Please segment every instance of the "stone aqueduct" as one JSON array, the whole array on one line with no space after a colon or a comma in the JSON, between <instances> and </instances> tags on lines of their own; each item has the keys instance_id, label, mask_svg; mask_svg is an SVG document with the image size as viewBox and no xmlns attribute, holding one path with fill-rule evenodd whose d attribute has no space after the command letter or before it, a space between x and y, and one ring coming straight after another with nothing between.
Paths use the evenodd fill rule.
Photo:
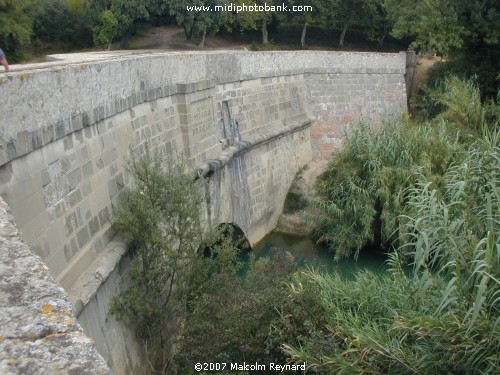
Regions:
<instances>
[{"instance_id":1,"label":"stone aqueduct","mask_svg":"<svg viewBox=\"0 0 500 375\"><path fill-rule=\"evenodd\" d=\"M253 245L274 227L280 214L286 194L297 171L313 158L326 157L340 145L343 132L348 125L362 116L376 123L384 116L406 111L407 54L309 52L263 52L156 53L99 57L51 63L0 76L0 193L2 197L0 215L0 322L0 369L14 372L22 366L47 366L35 353L46 353L54 338L66 335L68 352L56 348L50 352L70 364L76 358L91 358L81 366L91 366L96 373L107 371L71 314L71 309L86 334L94 339L98 351L115 373L136 372L140 366L141 352L132 334L108 313L111 297L120 289L122 276L129 261L124 245L116 240L112 224L112 209L122 190L130 184L123 162L131 150L142 154L147 146L171 153L183 153L193 168L210 178L211 197L205 218L213 225L226 222L239 226ZM74 352L78 340L84 341L85 354ZM44 264L69 296L54 284Z\"/></svg>"}]
</instances>

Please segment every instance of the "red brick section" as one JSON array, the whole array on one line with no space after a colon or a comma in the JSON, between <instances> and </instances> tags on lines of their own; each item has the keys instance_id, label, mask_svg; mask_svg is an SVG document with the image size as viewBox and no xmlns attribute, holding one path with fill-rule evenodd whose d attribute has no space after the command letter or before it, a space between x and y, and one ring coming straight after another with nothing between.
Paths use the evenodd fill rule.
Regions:
<instances>
[{"instance_id":1,"label":"red brick section","mask_svg":"<svg viewBox=\"0 0 500 375\"><path fill-rule=\"evenodd\" d=\"M319 144L320 154L320 158L323 159L328 159L331 155L335 149L334 144L329 143Z\"/></svg>"}]
</instances>

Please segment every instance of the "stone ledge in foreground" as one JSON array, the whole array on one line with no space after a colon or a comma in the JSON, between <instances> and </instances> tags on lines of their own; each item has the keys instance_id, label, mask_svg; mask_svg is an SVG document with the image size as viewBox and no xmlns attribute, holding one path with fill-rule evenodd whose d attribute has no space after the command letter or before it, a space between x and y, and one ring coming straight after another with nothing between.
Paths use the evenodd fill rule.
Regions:
<instances>
[{"instance_id":1,"label":"stone ledge in foreground","mask_svg":"<svg viewBox=\"0 0 500 375\"><path fill-rule=\"evenodd\" d=\"M28 245L22 240L22 236L15 224L7 204L0 196L0 374L110 374L109 368L96 349L93 341L86 336L72 312L72 306L65 291L57 284L40 258L32 252Z\"/></svg>"}]
</instances>

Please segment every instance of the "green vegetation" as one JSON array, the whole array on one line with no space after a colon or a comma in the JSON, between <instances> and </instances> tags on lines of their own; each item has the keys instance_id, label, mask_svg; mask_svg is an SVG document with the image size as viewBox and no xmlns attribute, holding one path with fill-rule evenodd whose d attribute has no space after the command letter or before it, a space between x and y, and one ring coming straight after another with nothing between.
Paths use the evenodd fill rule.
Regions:
<instances>
[{"instance_id":1,"label":"green vegetation","mask_svg":"<svg viewBox=\"0 0 500 375\"><path fill-rule=\"evenodd\" d=\"M33 4L33 0L2 0L0 3L0 47L8 56L11 61L21 60L30 44L30 38L33 25L33 19L30 14L30 10Z\"/></svg>"},{"instance_id":2,"label":"green vegetation","mask_svg":"<svg viewBox=\"0 0 500 375\"><path fill-rule=\"evenodd\" d=\"M325 173L320 177L317 183L318 197L311 202L317 210L312 217L316 225L315 236L318 241L328 244L335 253L337 259L350 255L371 242L388 248L397 238L397 230L399 226L399 218L407 201L407 189L417 182L418 171L437 183L446 169L457 157L460 147L456 136L449 136L443 123L438 126L416 126L405 120L395 120L383 125L382 130L377 133L371 130L368 124L361 122L347 135L347 146L334 161L330 162Z\"/></svg>"},{"instance_id":3,"label":"green vegetation","mask_svg":"<svg viewBox=\"0 0 500 375\"><path fill-rule=\"evenodd\" d=\"M310 271L299 274L289 287L297 303L313 294L319 295L316 302L325 312L325 322L318 324L310 334L283 345L285 351L296 363L306 361L316 372L346 374L356 373L497 374L500 368L500 326L500 275L499 206L500 161L497 132L492 132L470 146L460 162L449 167L443 176L444 186L438 190L428 177L421 175L419 183L410 189L404 215L400 215L399 250L390 256L390 275L379 276L366 272L359 274L355 281L349 281L336 274L328 275ZM411 275L403 268L401 260L410 254L412 261Z\"/></svg>"},{"instance_id":4,"label":"green vegetation","mask_svg":"<svg viewBox=\"0 0 500 375\"><path fill-rule=\"evenodd\" d=\"M193 174L186 173L182 160L165 159L155 154L146 153L145 157L130 159L127 169L134 181L134 188L124 197L121 207L115 210L116 226L124 236L136 259L130 272L130 287L114 299L112 311L117 317L135 325L139 337L143 338L148 351L151 367L155 372L164 373L169 366L171 347L174 343L172 337L176 336L186 315L188 302L203 286L215 270L222 272L225 268L236 269L231 264L235 262L236 253L231 242L222 235L222 231L204 229L200 219L204 196L204 180L195 179ZM212 258L204 258L202 249L210 245L219 256Z\"/></svg>"},{"instance_id":5,"label":"green vegetation","mask_svg":"<svg viewBox=\"0 0 500 375\"><path fill-rule=\"evenodd\" d=\"M348 137L347 148L329 167L318 183L318 190L323 195L314 201L316 209L321 212L318 229L329 242L338 257L347 255L380 236L380 241L395 248L389 256L390 272L384 276L362 271L353 282L337 274L325 274L311 270L296 275L289 288L297 305L311 295L319 296L312 303L315 309L324 311L324 322L315 322L309 334L284 343L283 349L297 364L306 361L316 373L363 373L496 374L500 369L500 317L500 190L500 169L498 105L480 103L478 86L473 82L449 78L436 90L426 92L436 114L431 123L393 122L376 134L365 124L358 125Z\"/></svg>"},{"instance_id":6,"label":"green vegetation","mask_svg":"<svg viewBox=\"0 0 500 375\"><path fill-rule=\"evenodd\" d=\"M348 137L346 150L332 162L318 183L319 195L314 201L321 237L327 239L338 257L346 256L367 242L379 241L391 248L388 272L378 276L365 270L349 281L337 273L327 274L311 269L299 271L292 256L285 250L275 249L272 259L250 260L246 269L234 245L234 237L225 228L211 229L202 224L205 182L186 172L182 162L150 155L130 161L128 169L135 183L115 213L117 225L135 256L128 289L115 298L113 310L118 317L134 325L147 350L150 372L155 373L194 373L194 364L208 362L308 363L310 373L325 374L377 373L496 374L500 369L500 230L500 173L498 105L481 103L476 83L450 78L437 90L428 92L436 113L432 121L425 123L399 119L390 122L376 132L363 122L354 127Z\"/></svg>"},{"instance_id":7,"label":"green vegetation","mask_svg":"<svg viewBox=\"0 0 500 375\"><path fill-rule=\"evenodd\" d=\"M454 77L447 79L437 90L429 90L425 99L421 99L421 116L435 115L432 121L422 124L405 119L393 120L383 126L379 132L372 131L368 124L362 122L355 126L347 136L347 146L330 164L317 183L318 197L311 202L317 211L310 218L316 223L315 236L317 240L328 244L335 253L337 259L350 255L371 243L387 248L399 246L400 241L399 234L402 215L408 204L411 188L421 183L423 177L441 192L446 182L445 174L453 164L462 160L469 143L483 131L497 131L499 105L481 103L478 87L471 81L462 81Z\"/></svg>"}]
</instances>

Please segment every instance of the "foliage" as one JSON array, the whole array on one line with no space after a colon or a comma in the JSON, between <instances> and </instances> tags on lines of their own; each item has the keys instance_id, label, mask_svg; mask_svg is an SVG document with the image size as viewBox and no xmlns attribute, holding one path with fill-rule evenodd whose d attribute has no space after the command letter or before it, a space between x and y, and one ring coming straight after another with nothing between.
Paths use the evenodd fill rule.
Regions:
<instances>
[{"instance_id":1,"label":"foliage","mask_svg":"<svg viewBox=\"0 0 500 375\"><path fill-rule=\"evenodd\" d=\"M462 136L479 135L484 128L496 128L500 119L500 107L492 100L481 101L479 87L477 81L477 77L466 80L462 80L455 76L446 75L446 70L434 72L429 84L417 98L414 102L417 116L423 120L440 120L442 119L454 124L461 132Z\"/></svg>"},{"instance_id":2,"label":"foliage","mask_svg":"<svg viewBox=\"0 0 500 375\"><path fill-rule=\"evenodd\" d=\"M121 38L121 48L128 48L128 39L135 29L137 23L143 21L148 21L152 14L161 14L165 8L165 2L152 0L89 0L87 7L88 13L93 23L94 42L101 47L109 47L115 37Z\"/></svg>"},{"instance_id":3,"label":"foliage","mask_svg":"<svg viewBox=\"0 0 500 375\"><path fill-rule=\"evenodd\" d=\"M306 43L306 38L307 28L311 26L324 26L325 22L325 16L327 13L326 7L328 2L320 0L289 0L289 7L298 6L302 7L311 6L313 10L309 10L295 13L291 12L285 15L287 25L298 25L302 26L302 30L300 42L301 47L305 47Z\"/></svg>"},{"instance_id":4,"label":"foliage","mask_svg":"<svg viewBox=\"0 0 500 375\"><path fill-rule=\"evenodd\" d=\"M201 35L204 43L204 38L207 33L212 35L219 31L220 28L228 22L228 14L224 11L215 11L215 6L224 6L226 3L220 0L185 0L181 1L168 1L170 15L174 17L179 25L183 27L186 39L191 40L193 36ZM211 7L212 11L194 10L188 10L186 6L193 7Z\"/></svg>"},{"instance_id":5,"label":"foliage","mask_svg":"<svg viewBox=\"0 0 500 375\"><path fill-rule=\"evenodd\" d=\"M382 49L386 37L391 30L393 26L388 14L386 7L384 5L384 0L373 0L369 2L370 7L370 11L366 20L365 24L363 28L369 40L376 41L378 49Z\"/></svg>"},{"instance_id":6,"label":"foliage","mask_svg":"<svg viewBox=\"0 0 500 375\"><path fill-rule=\"evenodd\" d=\"M416 126L407 121L399 121L387 122L377 134L363 121L354 126L347 136L346 147L329 165L316 184L318 197L311 202L318 211L311 218L316 225L315 235L318 240L329 244L337 259L358 251L370 242L390 246L397 238L397 230L399 226L399 217L407 200L407 188L416 182L415 172L421 172L438 184L444 171L455 159L460 148L455 137L449 137L445 124Z\"/></svg>"},{"instance_id":7,"label":"foliage","mask_svg":"<svg viewBox=\"0 0 500 375\"><path fill-rule=\"evenodd\" d=\"M389 255L390 273L377 276L369 272L359 273L355 281L346 280L337 274L324 274L311 270L298 274L288 286L296 305L313 294L320 297L309 301L309 309L324 310L322 325L317 324L306 335L284 342L283 348L293 362L307 362L311 370L321 374L382 373L401 374L412 373L495 374L500 371L500 273L500 171L499 134L497 126L486 127L483 121L481 138L457 148L453 147L439 156L444 148L431 142L431 153L427 153L411 176L413 182L403 190L405 204L400 206L397 221L398 250ZM444 110L439 121L453 121L451 125L475 126L481 110L476 87L474 96L465 96L453 90L441 98ZM374 163L377 148L371 146L364 149L358 145L377 144L367 133L364 138L357 136L349 140L350 157L355 158L358 151L366 162L366 166L375 165L374 170L382 170L383 163ZM429 131L437 131L427 126L419 126L407 146L415 147L423 141L434 142L436 138ZM336 178L353 175L348 158L343 155L343 164L328 171ZM362 168L356 168L358 178L368 185L374 178ZM429 163L427 158L446 156L448 152L459 153L457 157ZM397 155L405 154L396 141L393 146ZM429 166L442 167L438 174L429 173ZM471 90L471 81L459 85L466 92ZM412 260L411 270L402 267L406 259ZM465 101L460 109L457 103L462 100L471 101L469 110ZM362 196L353 198L347 203L355 204ZM448 81L448 90L459 81ZM409 147L407 155L414 155ZM403 136L411 136L403 130ZM366 203L362 201L358 210Z\"/></svg>"},{"instance_id":8,"label":"foliage","mask_svg":"<svg viewBox=\"0 0 500 375\"><path fill-rule=\"evenodd\" d=\"M37 2L34 11L34 18L33 31L36 38L47 40L47 41L68 40L70 36L72 27L71 16L71 10L68 3L64 0L45 0Z\"/></svg>"},{"instance_id":9,"label":"foliage","mask_svg":"<svg viewBox=\"0 0 500 375\"><path fill-rule=\"evenodd\" d=\"M269 41L268 30L268 26L275 16L280 13L269 11L243 11L237 13L234 21L238 24L241 30L245 30L250 29L256 30L260 28L261 32L261 41L264 46L268 45ZM275 6L276 0L256 0L251 5L263 6L266 5L271 6ZM248 1L245 5L245 0L237 0L233 3L238 6L247 5L248 7Z\"/></svg>"},{"instance_id":10,"label":"foliage","mask_svg":"<svg viewBox=\"0 0 500 375\"><path fill-rule=\"evenodd\" d=\"M398 38L409 37L413 39L411 47L423 51L434 51L445 56L448 61L445 66L450 68L450 72L469 78L477 75L482 97L495 97L499 88L500 54L500 13L498 9L498 2L494 0L454 0L424 1L416 2L408 0L385 0L385 9L388 13L389 18L394 24L392 35Z\"/></svg>"},{"instance_id":11,"label":"foliage","mask_svg":"<svg viewBox=\"0 0 500 375\"><path fill-rule=\"evenodd\" d=\"M177 369L178 373L189 373L197 362L232 362L285 363L286 359L279 347L280 343L273 342L270 333L270 325L280 320L279 308L289 303L288 292L283 286L295 269L295 263L286 252L276 249L274 257L269 259L252 260L250 268L244 277L235 273L219 272L204 286L190 303L190 312L185 322L185 326L176 357Z\"/></svg>"},{"instance_id":12,"label":"foliage","mask_svg":"<svg viewBox=\"0 0 500 375\"><path fill-rule=\"evenodd\" d=\"M313 293L319 296L318 305L309 308L324 309L324 323L320 326L316 325L309 335L305 335L283 345L284 350L293 362L300 363L306 361L310 369L319 374L387 373L396 374L441 374L445 373L494 374L499 371L498 352L500 348L498 321L498 299L491 311L492 305L482 304L477 319L471 325L471 315L466 307L459 306L455 309L443 308L447 301L454 298L442 276L430 275L413 279L407 276L396 254L392 254L391 261L392 270L389 275L379 276L367 271L359 273L355 281L346 280L337 274L322 274L316 271L306 271L288 286L293 295L293 303L298 304ZM495 285L490 285L490 293L495 290ZM480 271L481 266L477 264L474 271Z\"/></svg>"},{"instance_id":13,"label":"foliage","mask_svg":"<svg viewBox=\"0 0 500 375\"><path fill-rule=\"evenodd\" d=\"M460 23L459 14L459 5L457 0L453 1L445 0L427 0L418 2L407 0L385 0L385 6L390 18L394 24L392 34L396 37L400 38L410 36L415 36L411 47L426 51L431 50L447 55L451 50L459 48L463 45L463 40L466 30L464 26Z\"/></svg>"},{"instance_id":14,"label":"foliage","mask_svg":"<svg viewBox=\"0 0 500 375\"><path fill-rule=\"evenodd\" d=\"M361 25L365 24L371 17L374 13L373 2L369 0L340 0L335 2L333 15L334 22L340 26L342 30L342 32L340 36L338 45L342 48L344 45L344 41L346 33L349 27Z\"/></svg>"},{"instance_id":15,"label":"foliage","mask_svg":"<svg viewBox=\"0 0 500 375\"><path fill-rule=\"evenodd\" d=\"M17 62L23 57L26 50L29 45L32 32L33 22L33 18L31 12L33 0L0 0L0 46L11 62Z\"/></svg>"},{"instance_id":16,"label":"foliage","mask_svg":"<svg viewBox=\"0 0 500 375\"><path fill-rule=\"evenodd\" d=\"M201 249L219 240L220 232L210 231L204 228L200 220L201 210L203 206L203 179L194 180L193 175L186 173L182 161L170 159L164 160L156 154L147 153L144 157L130 159L127 170L133 178L135 185L123 202L122 207L115 210L116 226L126 239L136 258L130 273L130 287L114 299L112 311L119 318L136 325L138 335L144 339L150 354L151 368L163 374L169 366L171 348L186 312L186 304L189 296L202 286L211 271L216 267L223 268L232 263L234 248L225 240L215 245L220 256L213 260L204 260Z\"/></svg>"},{"instance_id":17,"label":"foliage","mask_svg":"<svg viewBox=\"0 0 500 375\"><path fill-rule=\"evenodd\" d=\"M105 10L99 14L98 20L94 24L93 31L94 37L94 41L95 45L104 47L110 49L111 44L113 40L118 34L118 21L111 10Z\"/></svg>"},{"instance_id":18,"label":"foliage","mask_svg":"<svg viewBox=\"0 0 500 375\"><path fill-rule=\"evenodd\" d=\"M496 374L500 369L499 351L500 347L500 252L499 228L500 224L500 162L497 132L492 131L468 148L464 160L449 167L443 177L446 182L443 189L436 189L433 182L421 174L419 184L410 189L408 202L400 226L401 245L398 251L390 256L390 275L376 276L369 272L360 273L355 281L348 281L336 274L326 275L311 270L302 274L288 286L297 303L312 293L320 295L319 306L325 309L325 323L312 334L285 345L284 350L296 362L306 361L312 369L320 373L389 373L393 374L414 373L439 374L445 373ZM401 260L409 252L413 260L411 274L403 269Z\"/></svg>"}]
</instances>

